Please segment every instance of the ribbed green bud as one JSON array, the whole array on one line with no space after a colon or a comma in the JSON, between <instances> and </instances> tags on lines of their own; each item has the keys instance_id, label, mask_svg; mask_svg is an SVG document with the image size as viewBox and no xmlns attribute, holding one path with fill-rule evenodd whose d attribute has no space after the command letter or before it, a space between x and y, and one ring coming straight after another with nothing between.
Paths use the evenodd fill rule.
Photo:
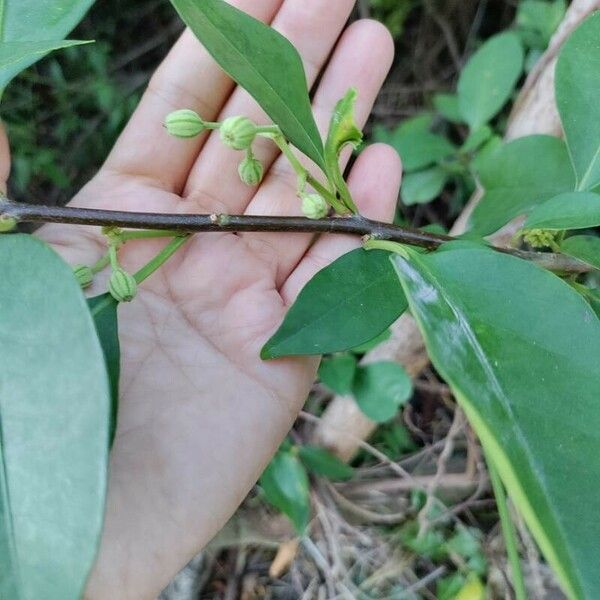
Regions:
<instances>
[{"instance_id":1,"label":"ribbed green bud","mask_svg":"<svg viewBox=\"0 0 600 600\"><path fill-rule=\"evenodd\" d=\"M537 229L524 230L523 239L531 248L553 248L556 244L556 237L558 232L549 230Z\"/></svg>"},{"instance_id":2,"label":"ribbed green bud","mask_svg":"<svg viewBox=\"0 0 600 600\"><path fill-rule=\"evenodd\" d=\"M182 109L170 113L166 118L165 122L165 126L169 134L175 137L182 138L192 138L197 136L205 130L205 123L201 117L194 111L189 109Z\"/></svg>"},{"instance_id":3,"label":"ribbed green bud","mask_svg":"<svg viewBox=\"0 0 600 600\"><path fill-rule=\"evenodd\" d=\"M323 197L318 194L315 193L311 194L302 195L302 211L305 216L311 219L320 219L326 216L329 208L327 203Z\"/></svg>"},{"instance_id":4,"label":"ribbed green bud","mask_svg":"<svg viewBox=\"0 0 600 600\"><path fill-rule=\"evenodd\" d=\"M262 181L264 170L262 163L253 156L246 156L239 165L238 170L240 178L244 183L250 186L256 186Z\"/></svg>"},{"instance_id":5,"label":"ribbed green bud","mask_svg":"<svg viewBox=\"0 0 600 600\"><path fill-rule=\"evenodd\" d=\"M92 283L94 278L94 274L92 270L89 266L80 264L73 267L73 272L77 280L82 288L89 287Z\"/></svg>"},{"instance_id":6,"label":"ribbed green bud","mask_svg":"<svg viewBox=\"0 0 600 600\"><path fill-rule=\"evenodd\" d=\"M0 233L6 233L11 231L16 228L17 222L13 217L0 216Z\"/></svg>"},{"instance_id":7,"label":"ribbed green bud","mask_svg":"<svg viewBox=\"0 0 600 600\"><path fill-rule=\"evenodd\" d=\"M242 116L235 116L226 119L220 126L220 136L223 143L232 148L238 150L245 150L249 148L256 137L257 127L253 121L246 117Z\"/></svg>"},{"instance_id":8,"label":"ribbed green bud","mask_svg":"<svg viewBox=\"0 0 600 600\"><path fill-rule=\"evenodd\" d=\"M109 283L109 293L119 302L129 302L133 300L137 292L137 284L134 277L121 268L119 268L112 271Z\"/></svg>"}]
</instances>

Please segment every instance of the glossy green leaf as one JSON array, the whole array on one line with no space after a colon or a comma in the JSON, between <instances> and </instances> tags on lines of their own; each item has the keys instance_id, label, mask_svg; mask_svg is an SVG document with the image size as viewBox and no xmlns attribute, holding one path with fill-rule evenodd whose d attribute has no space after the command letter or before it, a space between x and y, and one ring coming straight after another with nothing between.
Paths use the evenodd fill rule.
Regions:
<instances>
[{"instance_id":1,"label":"glossy green leaf","mask_svg":"<svg viewBox=\"0 0 600 600\"><path fill-rule=\"evenodd\" d=\"M438 166L425 170L407 174L403 177L401 189L401 198L403 203L407 206L418 204L426 203L436 198L442 191L448 179L448 175L446 171Z\"/></svg>"},{"instance_id":2,"label":"glossy green leaf","mask_svg":"<svg viewBox=\"0 0 600 600\"><path fill-rule=\"evenodd\" d=\"M108 293L88 299L88 305L94 321L103 352L109 378L111 393L111 409L110 438L111 446L116 432L119 397L120 359L120 346L118 334L118 321L117 312L118 304L111 294Z\"/></svg>"},{"instance_id":3,"label":"glossy green leaf","mask_svg":"<svg viewBox=\"0 0 600 600\"><path fill-rule=\"evenodd\" d=\"M600 226L600 195L590 192L569 192L554 197L537 207L531 212L524 225L528 229L543 229L560 230L589 228Z\"/></svg>"},{"instance_id":4,"label":"glossy green leaf","mask_svg":"<svg viewBox=\"0 0 600 600\"><path fill-rule=\"evenodd\" d=\"M568 255L579 259L599 269L600 269L600 238L589 235L579 235L566 238L561 244L561 252Z\"/></svg>"},{"instance_id":5,"label":"glossy green leaf","mask_svg":"<svg viewBox=\"0 0 600 600\"><path fill-rule=\"evenodd\" d=\"M359 248L341 257L315 275L304 288L288 312L282 325L262 349L261 356L264 360L288 355L325 354L344 351L369 341L387 329L406 309L406 302L386 252L380 251L366 251Z\"/></svg>"},{"instance_id":6,"label":"glossy green leaf","mask_svg":"<svg viewBox=\"0 0 600 600\"><path fill-rule=\"evenodd\" d=\"M357 403L364 414L375 422L384 422L395 416L399 408L412 396L412 381L402 366L393 362L376 362L357 368L353 386L353 393Z\"/></svg>"},{"instance_id":7,"label":"glossy green leaf","mask_svg":"<svg viewBox=\"0 0 600 600\"><path fill-rule=\"evenodd\" d=\"M81 42L67 42L63 45L60 41L76 26L94 2L94 0L0 0L0 55L2 64L0 68L0 90L3 90L13 77L50 51Z\"/></svg>"},{"instance_id":8,"label":"glossy green leaf","mask_svg":"<svg viewBox=\"0 0 600 600\"><path fill-rule=\"evenodd\" d=\"M299 456L302 462L311 473L336 481L341 481L351 479L354 474L354 469L329 452L319 447L307 445L299 447Z\"/></svg>"},{"instance_id":9,"label":"glossy green leaf","mask_svg":"<svg viewBox=\"0 0 600 600\"><path fill-rule=\"evenodd\" d=\"M318 373L319 378L322 383L336 393L344 395L352 392L352 385L357 366L357 360L352 354L343 354L323 359L320 365Z\"/></svg>"},{"instance_id":10,"label":"glossy green leaf","mask_svg":"<svg viewBox=\"0 0 600 600\"><path fill-rule=\"evenodd\" d=\"M71 270L48 246L30 236L9 235L0 239L0 393L0 598L10 600L77 600L81 597L88 573L94 561L103 519L108 449L108 429L110 392L101 348L84 298Z\"/></svg>"},{"instance_id":11,"label":"glossy green leaf","mask_svg":"<svg viewBox=\"0 0 600 600\"><path fill-rule=\"evenodd\" d=\"M309 483L305 468L293 452L280 450L275 456L262 474L259 483L268 501L286 515L292 522L298 534L302 535L308 523L310 512Z\"/></svg>"},{"instance_id":12,"label":"glossy green leaf","mask_svg":"<svg viewBox=\"0 0 600 600\"><path fill-rule=\"evenodd\" d=\"M485 191L484 196L473 212L470 221L471 230L480 235L487 235L497 230L514 218L528 212L536 206L557 195L574 189L575 181L567 150L563 141L550 136L536 135L521 138L513 141L494 151L478 163L480 179Z\"/></svg>"},{"instance_id":13,"label":"glossy green leaf","mask_svg":"<svg viewBox=\"0 0 600 600\"><path fill-rule=\"evenodd\" d=\"M469 125L471 130L475 131L494 117L509 99L522 72L524 59L522 46L516 34L509 32L505 32L492 37L484 43L468 62L461 73L458 84L459 107L462 116Z\"/></svg>"},{"instance_id":14,"label":"glossy green leaf","mask_svg":"<svg viewBox=\"0 0 600 600\"><path fill-rule=\"evenodd\" d=\"M236 82L250 93L268 115L281 129L288 140L325 170L324 151L322 141L313 117L304 69L298 52L288 40L276 31L222 0L170 0L181 17L216 61Z\"/></svg>"},{"instance_id":15,"label":"glossy green leaf","mask_svg":"<svg viewBox=\"0 0 600 600\"><path fill-rule=\"evenodd\" d=\"M496 466L509 493L565 588L573 598L592 598L600 587L600 554L596 552L600 523L596 517L600 466L597 449L600 443L600 362L600 322L587 304L566 282L528 262L492 250L449 246L445 252L423 255L406 248L406 256L393 259L434 366L450 386Z\"/></svg>"},{"instance_id":16,"label":"glossy green leaf","mask_svg":"<svg viewBox=\"0 0 600 600\"><path fill-rule=\"evenodd\" d=\"M458 95L454 94L450 94L438 93L433 98L433 103L436 110L439 114L450 122L459 123L463 123L463 118L460 111Z\"/></svg>"},{"instance_id":17,"label":"glossy green leaf","mask_svg":"<svg viewBox=\"0 0 600 600\"><path fill-rule=\"evenodd\" d=\"M589 190L600 183L600 95L600 16L600 12L596 12L585 20L571 35L561 50L556 68L556 99L572 161L577 177L577 190Z\"/></svg>"},{"instance_id":18,"label":"glossy green leaf","mask_svg":"<svg viewBox=\"0 0 600 600\"><path fill-rule=\"evenodd\" d=\"M352 87L336 105L331 119L325 146L325 159L326 171L328 178L338 192L345 207L355 214L357 209L353 201L339 164L340 155L342 150L349 145L353 148L357 148L362 142L363 134L356 124L354 116L354 110L357 97L357 90Z\"/></svg>"}]
</instances>

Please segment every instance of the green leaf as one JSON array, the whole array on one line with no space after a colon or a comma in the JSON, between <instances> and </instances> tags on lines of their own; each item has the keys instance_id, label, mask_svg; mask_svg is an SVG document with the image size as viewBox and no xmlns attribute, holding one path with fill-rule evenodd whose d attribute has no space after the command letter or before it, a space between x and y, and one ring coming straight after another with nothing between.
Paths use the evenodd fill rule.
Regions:
<instances>
[{"instance_id":1,"label":"green leaf","mask_svg":"<svg viewBox=\"0 0 600 600\"><path fill-rule=\"evenodd\" d=\"M492 137L479 148L477 153L471 160L471 167L477 172L479 172L482 165L486 164L491 158L495 152L503 147L503 141L501 137L497 135L492 135Z\"/></svg>"},{"instance_id":2,"label":"green leaf","mask_svg":"<svg viewBox=\"0 0 600 600\"><path fill-rule=\"evenodd\" d=\"M341 100L335 106L331 120L325 147L325 157L326 173L330 181L338 192L345 207L355 214L357 210L340 168L339 160L341 152L345 146L349 145L353 148L357 148L361 144L363 137L362 132L355 123L354 110L357 94L356 88L351 88Z\"/></svg>"},{"instance_id":3,"label":"green leaf","mask_svg":"<svg viewBox=\"0 0 600 600\"><path fill-rule=\"evenodd\" d=\"M517 139L497 149L478 162L481 183L485 190L482 200L476 207L470 219L471 230L480 235L486 235L495 231L516 217L529 211L538 205L558 194L573 190L575 182L566 147L563 141L553 137L542 135L535 135Z\"/></svg>"},{"instance_id":4,"label":"green leaf","mask_svg":"<svg viewBox=\"0 0 600 600\"><path fill-rule=\"evenodd\" d=\"M600 362L600 322L586 303L566 282L528 262L492 250L449 246L445 252L423 255L406 248L406 256L393 259L434 366L450 386L498 470L509 493L566 590L574 598L592 598L600 587L600 555L596 552L600 523L596 518L600 461L597 450L600 443Z\"/></svg>"},{"instance_id":5,"label":"green leaf","mask_svg":"<svg viewBox=\"0 0 600 600\"><path fill-rule=\"evenodd\" d=\"M569 283L586 301L592 309L596 315L600 318L600 290L596 288L592 288L573 281L569 281Z\"/></svg>"},{"instance_id":6,"label":"green leaf","mask_svg":"<svg viewBox=\"0 0 600 600\"><path fill-rule=\"evenodd\" d=\"M458 84L459 107L462 116L472 131L477 130L497 114L510 97L522 72L524 56L522 47L517 35L511 32L505 32L492 37L484 43L468 62L461 73Z\"/></svg>"},{"instance_id":7,"label":"green leaf","mask_svg":"<svg viewBox=\"0 0 600 600\"><path fill-rule=\"evenodd\" d=\"M485 125L471 132L460 148L460 152L466 154L473 152L478 149L492 137L493 133L492 129L489 126Z\"/></svg>"},{"instance_id":8,"label":"green leaf","mask_svg":"<svg viewBox=\"0 0 600 600\"><path fill-rule=\"evenodd\" d=\"M79 22L95 0L0 0L0 92L20 72L38 60L49 51L76 44L82 42L60 42Z\"/></svg>"},{"instance_id":9,"label":"green leaf","mask_svg":"<svg viewBox=\"0 0 600 600\"><path fill-rule=\"evenodd\" d=\"M383 251L369 251L359 248L341 257L315 275L304 288L288 312L282 325L262 349L261 356L264 360L289 355L326 354L344 351L368 342L388 328L406 310L406 302L388 258L388 253Z\"/></svg>"},{"instance_id":10,"label":"green leaf","mask_svg":"<svg viewBox=\"0 0 600 600\"><path fill-rule=\"evenodd\" d=\"M460 527L452 537L447 541L447 548L449 552L457 554L467 559L473 557L481 552L481 545L479 537L479 530L465 527Z\"/></svg>"},{"instance_id":11,"label":"green leaf","mask_svg":"<svg viewBox=\"0 0 600 600\"><path fill-rule=\"evenodd\" d=\"M288 140L324 170L325 166L323 144L312 113L305 74L301 59L296 49L286 38L273 29L232 6L222 0L170 0L183 20L221 67L241 86L248 91L270 117L281 129Z\"/></svg>"},{"instance_id":12,"label":"green leaf","mask_svg":"<svg viewBox=\"0 0 600 600\"><path fill-rule=\"evenodd\" d=\"M13 69L18 68L21 70L21 66L24 62L36 60L45 56L48 52L69 47L91 43L90 41L67 40L58 40L54 41L28 42L0 42L0 79L15 76L9 74Z\"/></svg>"},{"instance_id":13,"label":"green leaf","mask_svg":"<svg viewBox=\"0 0 600 600\"><path fill-rule=\"evenodd\" d=\"M379 142L387 143L394 145L398 138L408 138L413 135L428 132L433 125L434 115L428 112L422 112L413 117L405 120L392 131L378 124L374 126L373 133L374 141Z\"/></svg>"},{"instance_id":14,"label":"green leaf","mask_svg":"<svg viewBox=\"0 0 600 600\"><path fill-rule=\"evenodd\" d=\"M352 392L352 385L357 365L357 360L352 354L343 354L323 359L320 365L318 375L321 382L336 393L344 395Z\"/></svg>"},{"instance_id":15,"label":"green leaf","mask_svg":"<svg viewBox=\"0 0 600 600\"><path fill-rule=\"evenodd\" d=\"M589 235L579 235L566 238L561 244L561 252L568 255L581 260L600 270L600 238Z\"/></svg>"},{"instance_id":16,"label":"green leaf","mask_svg":"<svg viewBox=\"0 0 600 600\"><path fill-rule=\"evenodd\" d=\"M577 190L589 190L600 183L600 48L598 42L600 38L600 12L596 12L585 20L571 35L561 50L556 68L555 86L556 90L556 100L574 169L577 174Z\"/></svg>"},{"instance_id":17,"label":"green leaf","mask_svg":"<svg viewBox=\"0 0 600 600\"><path fill-rule=\"evenodd\" d=\"M455 146L443 136L432 133L426 130L420 131L409 131L406 133L398 132L393 135L389 143L395 148L401 158L404 172L409 173L436 163L452 155L456 152Z\"/></svg>"},{"instance_id":18,"label":"green leaf","mask_svg":"<svg viewBox=\"0 0 600 600\"><path fill-rule=\"evenodd\" d=\"M313 474L325 477L331 480L340 481L351 479L354 474L354 469L329 452L319 447L306 445L299 448L299 457L307 469Z\"/></svg>"},{"instance_id":19,"label":"green leaf","mask_svg":"<svg viewBox=\"0 0 600 600\"><path fill-rule=\"evenodd\" d=\"M0 565L0 597L9 600L79 600L95 556L103 519L108 451L109 387L101 349L85 300L70 268L46 245L30 236L8 235L0 238L0 365Z\"/></svg>"},{"instance_id":20,"label":"green leaf","mask_svg":"<svg viewBox=\"0 0 600 600\"><path fill-rule=\"evenodd\" d=\"M466 579L460 572L458 572L448 576L441 578L436 581L436 600L455 600L456 596L460 591L465 583Z\"/></svg>"},{"instance_id":21,"label":"green leaf","mask_svg":"<svg viewBox=\"0 0 600 600\"><path fill-rule=\"evenodd\" d=\"M88 305L94 321L103 352L109 378L111 393L110 443L112 444L116 431L119 400L120 354L120 346L118 334L117 301L108 293L88 299Z\"/></svg>"},{"instance_id":22,"label":"green leaf","mask_svg":"<svg viewBox=\"0 0 600 600\"><path fill-rule=\"evenodd\" d=\"M412 381L402 366L393 362L377 362L358 367L353 384L353 391L357 404L365 415L375 422L384 422L395 416L398 410L412 395Z\"/></svg>"},{"instance_id":23,"label":"green leaf","mask_svg":"<svg viewBox=\"0 0 600 600\"><path fill-rule=\"evenodd\" d=\"M379 335L367 342L351 349L352 352L356 354L364 354L370 351L377 346L382 343L386 341L391 337L392 333L390 329L387 329Z\"/></svg>"},{"instance_id":24,"label":"green leaf","mask_svg":"<svg viewBox=\"0 0 600 600\"><path fill-rule=\"evenodd\" d=\"M460 111L458 95L454 94L450 94L438 93L433 98L433 103L436 110L440 115L449 121L455 123L461 123L464 121Z\"/></svg>"},{"instance_id":25,"label":"green leaf","mask_svg":"<svg viewBox=\"0 0 600 600\"><path fill-rule=\"evenodd\" d=\"M542 229L561 230L590 228L600 226L600 195L590 192L570 192L558 195L538 206L531 212L523 227L527 229Z\"/></svg>"},{"instance_id":26,"label":"green leaf","mask_svg":"<svg viewBox=\"0 0 600 600\"><path fill-rule=\"evenodd\" d=\"M401 198L404 205L409 206L415 204L419 204L426 203L436 198L442 191L448 179L448 175L445 170L439 167L435 167L425 170L407 174L403 179L401 189Z\"/></svg>"},{"instance_id":27,"label":"green leaf","mask_svg":"<svg viewBox=\"0 0 600 600\"><path fill-rule=\"evenodd\" d=\"M541 49L545 49L549 42L551 37L563 18L566 11L566 2L562 0L546 1L548 0L525 0L519 3L517 10L516 22L519 27L529 32L536 33L540 40L535 40Z\"/></svg>"},{"instance_id":28,"label":"green leaf","mask_svg":"<svg viewBox=\"0 0 600 600\"><path fill-rule=\"evenodd\" d=\"M279 451L272 460L263 473L259 482L267 500L286 515L292 522L298 534L303 535L309 520L310 510L309 485L307 475L304 467L296 455L289 451Z\"/></svg>"},{"instance_id":29,"label":"green leaf","mask_svg":"<svg viewBox=\"0 0 600 600\"><path fill-rule=\"evenodd\" d=\"M413 552L420 556L437 560L443 560L446 556L444 535L438 530L431 528L427 529L422 535L419 535L419 527L417 521L410 521L402 527L399 536L404 545Z\"/></svg>"}]
</instances>

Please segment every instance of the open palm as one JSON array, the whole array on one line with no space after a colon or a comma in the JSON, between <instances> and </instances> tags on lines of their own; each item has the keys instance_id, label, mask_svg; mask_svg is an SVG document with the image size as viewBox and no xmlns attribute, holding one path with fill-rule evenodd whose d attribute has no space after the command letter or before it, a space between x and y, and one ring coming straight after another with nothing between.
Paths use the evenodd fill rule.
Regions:
<instances>
[{"instance_id":1,"label":"open palm","mask_svg":"<svg viewBox=\"0 0 600 600\"><path fill-rule=\"evenodd\" d=\"M86 598L153 599L173 575L223 526L256 480L292 424L307 395L318 364L315 358L295 358L264 362L259 359L260 348L279 325L288 305L317 270L358 243L354 238L325 236L317 239L305 234L250 233L197 234L160 270L143 284L135 301L119 308L122 361L121 397L117 435L112 454L106 523L98 562L90 580ZM241 113L262 124L269 122L254 102L225 76L189 32L185 33L156 73L138 109L101 171L72 202L79 206L150 212L300 214L293 174L268 140L261 139L254 151L269 170L259 190L240 183L236 167L242 155L222 145L216 135L186 141L170 138L161 126L167 113L178 108L193 108L209 121ZM383 27L370 21L352 25L339 41L315 93L315 115L322 130L326 127L334 104L351 85L359 89L358 120L364 122L392 59L392 44ZM310 84L315 81L352 9L353 0L237 0L232 3L275 26L294 43L302 55ZM351 189L361 212L373 218L386 219L392 215L401 171L396 154L386 146L373 146L361 155L350 176ZM70 263L94 263L105 250L104 240L96 230L54 225L40 232ZM132 272L161 250L163 240L129 241L120 254L121 264ZM98 281L93 292L106 290L106 282Z\"/></svg>"}]
</instances>

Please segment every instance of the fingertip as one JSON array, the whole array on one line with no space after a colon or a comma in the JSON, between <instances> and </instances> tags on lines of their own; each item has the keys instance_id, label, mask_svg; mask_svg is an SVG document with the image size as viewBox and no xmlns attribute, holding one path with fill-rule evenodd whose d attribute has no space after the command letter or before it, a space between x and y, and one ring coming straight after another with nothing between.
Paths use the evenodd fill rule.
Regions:
<instances>
[{"instance_id":1,"label":"fingertip","mask_svg":"<svg viewBox=\"0 0 600 600\"><path fill-rule=\"evenodd\" d=\"M369 218L381 220L391 220L395 214L402 173L402 166L400 157L394 148L386 144L377 143L367 147L359 156L349 176L349 185L353 196L361 213Z\"/></svg>"},{"instance_id":2,"label":"fingertip","mask_svg":"<svg viewBox=\"0 0 600 600\"><path fill-rule=\"evenodd\" d=\"M348 37L356 40L367 48L371 56L375 54L379 65L385 67L385 72L389 71L393 61L395 53L395 46L393 38L389 30L379 21L372 19L359 19L350 25L344 34L344 38Z\"/></svg>"}]
</instances>

